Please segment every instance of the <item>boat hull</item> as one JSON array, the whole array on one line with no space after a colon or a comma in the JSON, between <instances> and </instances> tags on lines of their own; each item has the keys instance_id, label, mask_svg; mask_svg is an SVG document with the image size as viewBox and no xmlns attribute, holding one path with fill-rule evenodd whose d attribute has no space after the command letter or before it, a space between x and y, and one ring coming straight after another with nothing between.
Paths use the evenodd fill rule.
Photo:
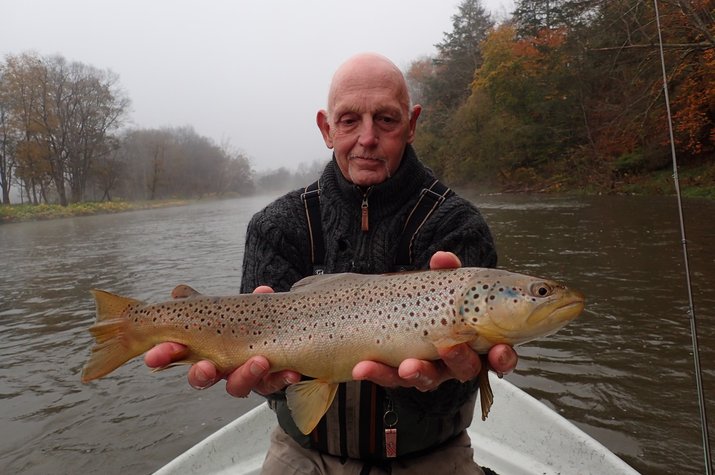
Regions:
<instances>
[{"instance_id":1,"label":"boat hull","mask_svg":"<svg viewBox=\"0 0 715 475\"><path fill-rule=\"evenodd\" d=\"M468 430L474 449L476 462L501 474L520 475L547 474L586 474L637 475L636 471L601 444L573 424L506 380L498 379L490 374L495 402L487 421L476 418ZM157 471L155 475L198 474L228 475L233 474L259 474L269 444L270 434L276 425L275 415L264 403L222 428Z\"/></svg>"}]
</instances>

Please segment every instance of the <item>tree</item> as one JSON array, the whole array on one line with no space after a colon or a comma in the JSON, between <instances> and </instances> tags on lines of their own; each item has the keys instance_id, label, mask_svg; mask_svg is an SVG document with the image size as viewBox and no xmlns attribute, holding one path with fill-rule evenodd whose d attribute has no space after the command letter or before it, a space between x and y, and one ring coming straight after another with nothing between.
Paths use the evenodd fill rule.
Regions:
<instances>
[{"instance_id":1,"label":"tree","mask_svg":"<svg viewBox=\"0 0 715 475\"><path fill-rule=\"evenodd\" d=\"M452 31L444 35L443 41L436 45L438 52L435 62L438 67L438 72L427 89L427 101L432 102L440 102L448 108L454 108L458 106L468 97L475 72L480 66L482 62L482 54L480 45L494 25L489 15L483 7L480 0L463 0L458 7L458 13L452 17Z\"/></svg>"},{"instance_id":2,"label":"tree","mask_svg":"<svg viewBox=\"0 0 715 475\"><path fill-rule=\"evenodd\" d=\"M0 64L0 187L2 194L0 198L0 203L6 204L10 204L10 190L13 179L13 174L15 166L15 149L17 142L17 133L10 122L10 116L11 98L7 86L7 82L5 77L4 66Z\"/></svg>"},{"instance_id":3,"label":"tree","mask_svg":"<svg viewBox=\"0 0 715 475\"><path fill-rule=\"evenodd\" d=\"M18 137L14 153L19 178L23 181L28 194L35 200L38 186L41 197L47 201L48 177L62 205L83 200L88 179L94 162L108 153L113 142L111 132L120 126L130 103L119 88L117 76L108 71L101 71L78 62L69 63L61 56L43 58L34 54L26 53L18 56L8 56L4 67L3 82L9 118L7 122Z\"/></svg>"},{"instance_id":4,"label":"tree","mask_svg":"<svg viewBox=\"0 0 715 475\"><path fill-rule=\"evenodd\" d=\"M420 151L422 159L434 169L437 174L443 173L445 167L444 158L451 153L444 146L444 135L447 125L457 109L468 97L475 72L480 66L482 61L481 44L493 26L493 22L479 0L463 0L458 7L458 13L452 17L452 31L445 32L443 41L436 45L438 52L437 58L419 60L413 63L407 75L411 90L418 90L424 111L421 117L416 143Z\"/></svg>"},{"instance_id":5,"label":"tree","mask_svg":"<svg viewBox=\"0 0 715 475\"><path fill-rule=\"evenodd\" d=\"M119 195L129 199L147 199L151 200L170 197L199 197L211 194L236 193L248 193L252 191L252 175L248 158L243 154L227 145L219 146L206 137L200 136L192 127L128 130L121 138L118 148L112 155L112 161L105 165L110 168L114 167L122 171L122 178L113 183L104 180L105 185L111 185Z\"/></svg>"},{"instance_id":6,"label":"tree","mask_svg":"<svg viewBox=\"0 0 715 475\"><path fill-rule=\"evenodd\" d=\"M512 25L502 25L493 31L482 45L483 63L473 83L471 96L450 120L445 137L452 153L447 157L446 175L456 181L480 179L509 185L528 186L535 180L542 181L544 177L553 174L557 164L581 134L576 108L578 97L573 90L573 76L564 58L565 30L543 30L538 36L520 39Z\"/></svg>"}]
</instances>

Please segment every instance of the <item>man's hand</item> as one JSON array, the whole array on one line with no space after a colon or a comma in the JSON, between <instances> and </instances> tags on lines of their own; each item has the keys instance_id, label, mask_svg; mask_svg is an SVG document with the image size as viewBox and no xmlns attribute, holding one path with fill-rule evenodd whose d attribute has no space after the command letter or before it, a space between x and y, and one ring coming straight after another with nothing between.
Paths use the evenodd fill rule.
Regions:
<instances>
[{"instance_id":1,"label":"man's hand","mask_svg":"<svg viewBox=\"0 0 715 475\"><path fill-rule=\"evenodd\" d=\"M287 385L300 381L300 374L290 371L282 371L270 374L270 365L267 359L261 356L255 356L246 361L242 366L227 374L221 374L211 361L200 361L192 365L188 373L189 384L196 389L205 389L226 378L226 391L234 397L246 397L251 391L255 391L263 395L267 395L283 389ZM145 354L145 364L152 368L161 368L184 358L188 349L183 345L171 342L166 342L157 345ZM261 286L256 289L254 293L269 293L274 291L269 287ZM186 297L186 295L177 294L172 296L176 298Z\"/></svg>"},{"instance_id":2,"label":"man's hand","mask_svg":"<svg viewBox=\"0 0 715 475\"><path fill-rule=\"evenodd\" d=\"M353 368L352 377L356 380L369 380L384 387L414 387L422 391L429 391L435 389L443 382L450 379L457 379L464 382L475 378L481 370L482 364L478 354L471 349L467 344L461 344L450 348L438 351L442 360L430 361L414 359L406 359L396 368L372 361L362 361ZM515 351L509 345L499 344L490 349L487 357L491 368L499 374L510 373L516 366L518 357ZM433 255L430 261L430 269L448 269L461 267L461 263L456 255L452 253L439 251Z\"/></svg>"}]
</instances>

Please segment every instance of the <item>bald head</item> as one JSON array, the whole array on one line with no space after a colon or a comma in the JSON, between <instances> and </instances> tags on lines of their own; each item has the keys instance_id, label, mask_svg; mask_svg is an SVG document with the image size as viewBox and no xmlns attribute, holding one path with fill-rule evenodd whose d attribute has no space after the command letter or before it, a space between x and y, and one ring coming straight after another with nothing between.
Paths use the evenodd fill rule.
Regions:
<instances>
[{"instance_id":1,"label":"bald head","mask_svg":"<svg viewBox=\"0 0 715 475\"><path fill-rule=\"evenodd\" d=\"M410 106L410 100L406 82L402 73L398 67L386 57L376 53L360 53L349 58L335 72L332 79L328 97L328 113L333 111L337 97L346 91L363 89L378 86L392 89L401 103L408 110Z\"/></svg>"}]
</instances>

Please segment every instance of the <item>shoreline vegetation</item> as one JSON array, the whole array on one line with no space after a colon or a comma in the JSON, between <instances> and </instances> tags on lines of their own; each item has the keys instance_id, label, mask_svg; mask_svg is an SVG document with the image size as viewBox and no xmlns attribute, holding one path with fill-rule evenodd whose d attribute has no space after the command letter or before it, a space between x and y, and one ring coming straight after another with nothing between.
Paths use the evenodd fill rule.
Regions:
<instances>
[{"instance_id":1,"label":"shoreline vegetation","mask_svg":"<svg viewBox=\"0 0 715 475\"><path fill-rule=\"evenodd\" d=\"M187 199L166 199L162 200L129 202L123 201L86 202L70 204L64 207L58 204L20 204L0 205L0 224L56 219L83 216L118 213L130 211L153 209L186 205L195 201Z\"/></svg>"},{"instance_id":2,"label":"shoreline vegetation","mask_svg":"<svg viewBox=\"0 0 715 475\"><path fill-rule=\"evenodd\" d=\"M62 206L58 204L0 204L0 224L43 220L124 212L186 205L198 201L194 199L187 199L175 198L162 200L85 202ZM527 188L498 188L482 191L488 193L573 194L590 195L608 194L621 195L651 195L656 196L675 195L672 170L661 170L647 174L630 176L613 185L610 189L562 186L552 183L544 183ZM708 165L679 167L679 178L681 194L684 198L695 198L715 200L715 166Z\"/></svg>"}]
</instances>

